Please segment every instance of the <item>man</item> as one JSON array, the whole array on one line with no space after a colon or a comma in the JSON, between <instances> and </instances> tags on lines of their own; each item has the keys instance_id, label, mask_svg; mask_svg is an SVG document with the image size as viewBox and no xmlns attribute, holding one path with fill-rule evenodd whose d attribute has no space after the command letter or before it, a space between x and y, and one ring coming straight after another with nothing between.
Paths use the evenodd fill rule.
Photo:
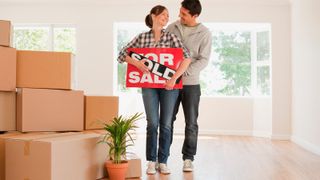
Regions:
<instances>
[{"instance_id":1,"label":"man","mask_svg":"<svg viewBox=\"0 0 320 180\"><path fill-rule=\"evenodd\" d=\"M184 163L183 164L183 171L188 172L193 171L193 162L197 149L198 129L198 125L197 121L198 117L198 112L201 93L199 79L200 71L204 69L208 64L211 51L212 41L212 37L210 31L202 24L197 22L197 18L199 17L202 8L199 0L182 0L179 17L181 19L171 24L167 27L167 31L174 33L181 39L184 45L190 51L192 60L187 70L183 76L183 88L180 92L178 100L176 104L172 123L176 120L176 116L178 112L180 103L181 101L185 119L185 136L182 151ZM173 132L173 125L172 130Z\"/></svg>"}]
</instances>

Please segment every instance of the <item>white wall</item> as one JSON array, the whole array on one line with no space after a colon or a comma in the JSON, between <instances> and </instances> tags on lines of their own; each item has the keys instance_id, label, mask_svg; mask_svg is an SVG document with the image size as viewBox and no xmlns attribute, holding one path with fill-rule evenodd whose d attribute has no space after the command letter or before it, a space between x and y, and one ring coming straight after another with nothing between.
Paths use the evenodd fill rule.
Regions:
<instances>
[{"instance_id":1,"label":"white wall","mask_svg":"<svg viewBox=\"0 0 320 180\"><path fill-rule=\"evenodd\" d=\"M199 119L199 124L200 134L214 134L237 135L252 135L253 123L253 104L251 98L201 98L200 104ZM180 112L178 116L177 121L175 124L175 132L180 133L184 133L183 111L180 107Z\"/></svg>"},{"instance_id":2,"label":"white wall","mask_svg":"<svg viewBox=\"0 0 320 180\"><path fill-rule=\"evenodd\" d=\"M8 19L15 23L62 23L75 24L77 27L77 51L78 88L85 90L86 94L111 95L113 92L113 66L117 63L113 54L113 23L119 21L143 21L144 17L153 6L157 4L162 4L168 7L171 20L177 19L180 1L164 0L146 0L134 1L130 0L104 1L94 0L87 2L84 0L71 0L67 1L57 0L2 0L0 3L0 19ZM203 12L199 19L204 22L244 22L248 23L253 22L271 23L272 29L272 36L273 66L272 75L273 85L272 92L273 96L272 101L273 110L266 111L267 115L271 112L272 126L270 134L277 138L289 137L291 130L290 117L291 97L290 93L291 89L290 70L290 4L287 0L202 0L203 7ZM199 121L201 130L205 133L210 133L251 134L254 129L254 122L259 123L265 121L264 119L254 119L259 117L254 114L254 106L253 99L249 98L202 98L201 107L201 112ZM183 129L183 123L178 124L176 129ZM122 98L123 102L129 100L126 98ZM263 105L258 107L263 109ZM260 117L265 117L262 113ZM122 104L121 107L127 106Z\"/></svg>"},{"instance_id":3,"label":"white wall","mask_svg":"<svg viewBox=\"0 0 320 180\"><path fill-rule=\"evenodd\" d=\"M253 101L253 134L254 136L265 137L271 137L272 135L272 100L269 98L255 98Z\"/></svg>"},{"instance_id":4,"label":"white wall","mask_svg":"<svg viewBox=\"0 0 320 180\"><path fill-rule=\"evenodd\" d=\"M293 94L292 99L293 141L318 154L320 154L320 87L320 79L319 81L320 73L319 69L320 67L320 16L320 0L293 0L292 11L292 75L293 80L292 89Z\"/></svg>"}]
</instances>

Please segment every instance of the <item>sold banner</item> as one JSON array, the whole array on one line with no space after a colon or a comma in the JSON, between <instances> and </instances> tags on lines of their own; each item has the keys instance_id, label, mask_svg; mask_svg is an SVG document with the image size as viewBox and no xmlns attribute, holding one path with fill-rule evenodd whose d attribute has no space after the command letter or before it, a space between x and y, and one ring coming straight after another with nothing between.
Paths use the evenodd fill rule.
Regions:
<instances>
[{"instance_id":1,"label":"sold banner","mask_svg":"<svg viewBox=\"0 0 320 180\"><path fill-rule=\"evenodd\" d=\"M171 78L176 71L180 64L183 58L183 53L181 48L129 48L128 51L129 56L135 60L139 61L144 59L146 61L145 64L149 69L150 73L143 73L137 68L134 65L128 64L126 78L126 87L132 87L155 88L164 88L165 82ZM176 82L175 89L181 89L182 85L181 76Z\"/></svg>"}]
</instances>

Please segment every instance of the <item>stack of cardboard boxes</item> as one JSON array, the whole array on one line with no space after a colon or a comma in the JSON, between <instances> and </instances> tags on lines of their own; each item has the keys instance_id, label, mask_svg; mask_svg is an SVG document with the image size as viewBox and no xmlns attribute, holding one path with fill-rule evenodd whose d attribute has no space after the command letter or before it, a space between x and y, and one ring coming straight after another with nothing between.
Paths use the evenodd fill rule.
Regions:
<instances>
[{"instance_id":1,"label":"stack of cardboard boxes","mask_svg":"<svg viewBox=\"0 0 320 180\"><path fill-rule=\"evenodd\" d=\"M73 77L72 67L73 57L72 53L35 51L18 51L10 47L11 26L10 21L0 21L0 131L13 131L0 136L0 179L15 180L33 179L67 180L74 179L93 180L105 177L104 162L107 158L108 147L104 144L97 144L101 136L101 131L96 131L104 126L102 122L109 123L113 117L118 115L118 97L110 96L84 96L84 91L72 90ZM141 177L141 160L136 157L131 159L127 177ZM65 132L67 131L78 131L76 132Z\"/></svg>"},{"instance_id":2,"label":"stack of cardboard boxes","mask_svg":"<svg viewBox=\"0 0 320 180\"><path fill-rule=\"evenodd\" d=\"M82 91L71 90L71 65L72 57L71 53L57 52L31 51L18 51L17 52L17 115L17 130L22 132L41 131L81 131L85 128L83 126L84 112L84 95Z\"/></svg>"},{"instance_id":3,"label":"stack of cardboard boxes","mask_svg":"<svg viewBox=\"0 0 320 180\"><path fill-rule=\"evenodd\" d=\"M11 25L10 21L0 21L0 131L8 131L16 129L16 125L15 121L16 117L15 113L16 101L16 96L15 92L16 88L16 49L10 47L10 34Z\"/></svg>"}]
</instances>

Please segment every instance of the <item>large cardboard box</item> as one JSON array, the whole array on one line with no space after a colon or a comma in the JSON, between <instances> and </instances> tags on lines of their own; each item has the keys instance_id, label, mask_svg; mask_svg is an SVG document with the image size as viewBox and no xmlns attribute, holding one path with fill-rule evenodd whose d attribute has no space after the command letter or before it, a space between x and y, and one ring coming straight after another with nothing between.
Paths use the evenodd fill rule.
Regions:
<instances>
[{"instance_id":1,"label":"large cardboard box","mask_svg":"<svg viewBox=\"0 0 320 180\"><path fill-rule=\"evenodd\" d=\"M10 46L11 34L11 23L10 21L0 20L0 46Z\"/></svg>"},{"instance_id":2,"label":"large cardboard box","mask_svg":"<svg viewBox=\"0 0 320 180\"><path fill-rule=\"evenodd\" d=\"M119 98L116 96L85 96L85 129L89 130L90 129L102 129L103 127L103 123L110 123L114 117L118 116L118 110Z\"/></svg>"},{"instance_id":3,"label":"large cardboard box","mask_svg":"<svg viewBox=\"0 0 320 180\"><path fill-rule=\"evenodd\" d=\"M23 51L17 50L17 87L37 88L54 89L71 89L73 81L72 62L72 54L64 52L57 52L35 51Z\"/></svg>"},{"instance_id":4,"label":"large cardboard box","mask_svg":"<svg viewBox=\"0 0 320 180\"><path fill-rule=\"evenodd\" d=\"M5 148L6 152L6 180L23 180L27 179L34 180L95 180L104 177L105 172L104 169L104 163L106 159L108 148L106 144L97 144L101 136L99 134L91 133L75 133L77 134L54 135L51 137L43 137L11 138L6 140Z\"/></svg>"},{"instance_id":5,"label":"large cardboard box","mask_svg":"<svg viewBox=\"0 0 320 180\"><path fill-rule=\"evenodd\" d=\"M43 136L44 135L54 134L51 132L46 132L28 133L23 133L15 131L10 131L12 132L3 133L5 134L0 134L0 180L5 180L5 140L8 139L16 137L21 137L34 136L40 134Z\"/></svg>"},{"instance_id":6,"label":"large cardboard box","mask_svg":"<svg viewBox=\"0 0 320 180\"><path fill-rule=\"evenodd\" d=\"M0 131L9 131L16 130L16 92L8 92L0 91Z\"/></svg>"},{"instance_id":7,"label":"large cardboard box","mask_svg":"<svg viewBox=\"0 0 320 180\"><path fill-rule=\"evenodd\" d=\"M52 90L45 89L41 89L19 88L17 95L17 130L22 132L39 131L79 131L83 130L84 122L84 98L83 91Z\"/></svg>"},{"instance_id":8,"label":"large cardboard box","mask_svg":"<svg viewBox=\"0 0 320 180\"><path fill-rule=\"evenodd\" d=\"M0 91L15 91L16 87L16 49L7 47L4 47L0 46Z\"/></svg>"},{"instance_id":9,"label":"large cardboard box","mask_svg":"<svg viewBox=\"0 0 320 180\"><path fill-rule=\"evenodd\" d=\"M11 132L13 133L0 134L0 180L5 180L5 139L8 138L15 136L21 133L17 132Z\"/></svg>"}]
</instances>

